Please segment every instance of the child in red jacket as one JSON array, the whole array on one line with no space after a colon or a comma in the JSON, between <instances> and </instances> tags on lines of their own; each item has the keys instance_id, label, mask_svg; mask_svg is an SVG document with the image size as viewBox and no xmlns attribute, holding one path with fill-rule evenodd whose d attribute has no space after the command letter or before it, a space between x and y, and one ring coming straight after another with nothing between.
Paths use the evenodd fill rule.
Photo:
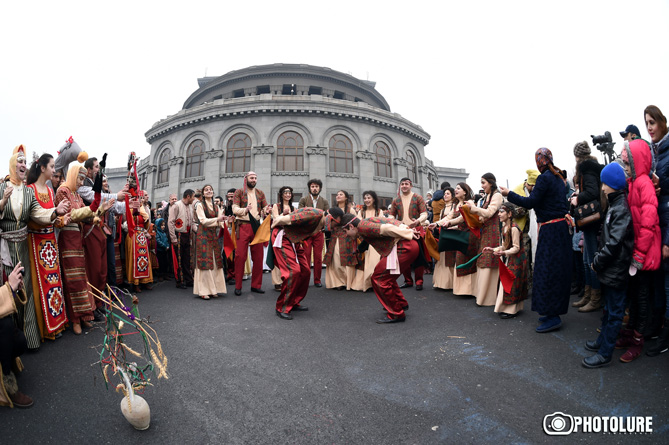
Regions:
<instances>
[{"instance_id":1,"label":"child in red jacket","mask_svg":"<svg viewBox=\"0 0 669 445\"><path fill-rule=\"evenodd\" d=\"M628 181L629 187L628 202L632 216L634 231L634 246L630 271L631 278L629 283L630 309L630 320L627 328L621 332L621 337L616 344L617 349L628 348L619 360L626 363L636 359L642 352L645 336L650 335L653 305L653 274L659 269L661 262L661 238L657 208L658 202L653 183L649 175L652 162L651 151L646 142L640 139L625 143L621 156L624 162L626 171L629 177Z\"/></svg>"}]
</instances>

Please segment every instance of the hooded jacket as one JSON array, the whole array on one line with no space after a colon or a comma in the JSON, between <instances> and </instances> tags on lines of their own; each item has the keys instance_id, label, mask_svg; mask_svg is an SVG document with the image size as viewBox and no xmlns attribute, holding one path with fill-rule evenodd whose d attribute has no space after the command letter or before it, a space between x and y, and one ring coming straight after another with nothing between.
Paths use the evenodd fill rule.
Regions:
<instances>
[{"instance_id":1,"label":"hooded jacket","mask_svg":"<svg viewBox=\"0 0 669 445\"><path fill-rule=\"evenodd\" d=\"M595 255L592 267L596 271L599 281L607 286L617 288L624 288L629 278L629 266L631 262L634 245L634 231L631 213L626 198L624 189L608 194L609 206L604 221L600 243L600 249Z\"/></svg>"},{"instance_id":2,"label":"hooded jacket","mask_svg":"<svg viewBox=\"0 0 669 445\"><path fill-rule=\"evenodd\" d=\"M164 220L163 218L158 218L155 223L156 231L156 239L159 251L167 251L169 247L169 242L168 237L164 230L162 230L160 226Z\"/></svg>"},{"instance_id":3,"label":"hooded jacket","mask_svg":"<svg viewBox=\"0 0 669 445\"><path fill-rule=\"evenodd\" d=\"M630 170L628 203L631 211L634 229L634 247L632 263L637 269L647 271L659 270L661 260L661 237L658 213L658 202L653 183L649 176L652 162L651 152L645 141L637 139L625 144L623 155L623 160L628 162Z\"/></svg>"}]
</instances>

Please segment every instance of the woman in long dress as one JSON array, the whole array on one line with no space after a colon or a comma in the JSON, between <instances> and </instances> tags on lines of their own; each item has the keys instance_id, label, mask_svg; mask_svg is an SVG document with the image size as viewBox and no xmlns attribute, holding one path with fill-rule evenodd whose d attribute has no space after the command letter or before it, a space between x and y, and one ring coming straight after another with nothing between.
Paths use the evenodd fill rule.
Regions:
<instances>
[{"instance_id":1,"label":"woman in long dress","mask_svg":"<svg viewBox=\"0 0 669 445\"><path fill-rule=\"evenodd\" d=\"M24 145L19 145L14 150L9 162L9 177L0 184L0 225L2 242L8 248L4 252L0 251L5 275L9 276L20 261L25 270L23 277L26 295L28 299L26 304L17 308L17 312L13 316L18 328L22 330L26 338L29 349L36 350L41 345L33 294L32 277L29 266L30 262L29 247L27 242L28 231L27 224L30 220L43 225L52 223L56 218L56 214L61 215L66 214L67 204L57 206L56 211L52 209L46 209L39 205L32 189L24 185L27 169ZM5 258L2 253L8 254Z\"/></svg>"},{"instance_id":2,"label":"woman in long dress","mask_svg":"<svg viewBox=\"0 0 669 445\"><path fill-rule=\"evenodd\" d=\"M362 269L357 269L355 278L351 287L354 290L366 292L372 288L371 277L377 264L380 262L380 254L369 244L364 254ZM363 200L364 206L357 214L358 218L364 219L383 216L378 204L378 195L373 191L365 191L363 194Z\"/></svg>"},{"instance_id":3,"label":"woman in long dress","mask_svg":"<svg viewBox=\"0 0 669 445\"><path fill-rule=\"evenodd\" d=\"M74 164L69 168L66 181L58 189L56 195L56 206L64 202L68 203L70 209L69 218L59 232L58 241L62 279L69 319L73 324L73 333L79 336L82 332L82 325L87 328L93 327L90 323L94 318L93 312L96 307L95 298L89 290L85 256L83 244L83 238L79 223L85 220L93 221L97 217L101 217L109 207L115 203L113 199L103 204L94 212L90 206L85 206L82 199L76 191L84 182L86 171L82 164Z\"/></svg>"},{"instance_id":4,"label":"woman in long dress","mask_svg":"<svg viewBox=\"0 0 669 445\"><path fill-rule=\"evenodd\" d=\"M29 220L28 225L28 237L30 252L30 269L37 322L41 339L55 340L65 328L67 320L61 277L60 265L58 259L58 248L55 233L54 224L42 225ZM27 187L33 189L37 201L43 209L54 209L56 204L53 189L45 183L50 180L54 172L54 157L49 154L44 154L33 163L27 175ZM70 218L58 217L55 223L61 225Z\"/></svg>"},{"instance_id":5,"label":"woman in long dress","mask_svg":"<svg viewBox=\"0 0 669 445\"><path fill-rule=\"evenodd\" d=\"M540 148L535 154L537 168L541 173L529 197L523 197L505 188L500 188L501 192L512 203L528 209L535 209L539 231L534 268L534 274L532 296L532 310L543 316L539 318L540 325L535 332L544 333L558 329L563 324L560 315L566 314L569 306L571 271L571 237L569 233L569 226L565 216L568 212L567 200L568 184L562 171L553 164L552 153L546 148Z\"/></svg>"},{"instance_id":6,"label":"woman in long dress","mask_svg":"<svg viewBox=\"0 0 669 445\"><path fill-rule=\"evenodd\" d=\"M454 209L439 222L443 230L453 227L458 230L470 232L469 243L466 252L456 252L456 263L455 274L453 280L453 295L473 296L476 294L477 284L477 268L475 262L467 267L459 268L456 266L466 264L477 255L479 248L479 238L474 235L469 229L460 213L460 208L467 202L473 199L473 193L470 187L464 182L461 182L456 185L454 194L457 201Z\"/></svg>"},{"instance_id":7,"label":"woman in long dress","mask_svg":"<svg viewBox=\"0 0 669 445\"><path fill-rule=\"evenodd\" d=\"M501 319L507 319L515 317L523 308L528 292L528 265L527 256L522 239L522 233L519 227L513 222L516 206L506 201L499 210L499 218L502 225L502 244L496 248L489 247L485 248L488 252L492 252L495 257L505 257L507 269L515 276L510 292L506 292L503 286L499 286L494 312L498 313Z\"/></svg>"},{"instance_id":8,"label":"woman in long dress","mask_svg":"<svg viewBox=\"0 0 669 445\"><path fill-rule=\"evenodd\" d=\"M293 196L293 189L289 186L284 186L279 190L277 203L272 206L272 219L275 219L279 216L288 214L294 211L292 204ZM272 284L273 284L276 291L281 292L282 288L283 279L281 275L281 271L277 264L275 265L271 273ZM271 239L274 240L279 231L280 227L275 227L273 230ZM271 244L267 248L273 248Z\"/></svg>"},{"instance_id":9,"label":"woman in long dress","mask_svg":"<svg viewBox=\"0 0 669 445\"><path fill-rule=\"evenodd\" d=\"M337 290L350 290L355 278L356 271L356 267L358 263L357 254L357 242L355 238L346 237L346 232L340 225L336 225L331 230L331 239L328 245L327 251L323 261L326 265L326 288L333 288ZM341 189L336 196L336 206L343 210L344 214L349 213L355 215L355 208L351 205L349 193ZM330 217L326 218L326 226L329 225Z\"/></svg>"},{"instance_id":10,"label":"woman in long dress","mask_svg":"<svg viewBox=\"0 0 669 445\"><path fill-rule=\"evenodd\" d=\"M471 203L465 203L469 208L472 214L479 216L479 220L482 224L481 228L480 249L481 256L477 259L477 279L476 304L480 306L495 306L499 277L498 259L489 250L483 250L487 247L498 247L500 238L498 210L503 202L503 197L497 188L495 176L491 173L485 173L481 179L481 185L486 197L479 208Z\"/></svg>"},{"instance_id":11,"label":"woman in long dress","mask_svg":"<svg viewBox=\"0 0 669 445\"><path fill-rule=\"evenodd\" d=\"M437 289L449 290L453 289L455 274L455 267L456 251L445 251L440 253L440 258L435 267L433 277L433 287ZM453 188L449 187L444 190L443 199L444 205L441 209L438 221L429 225L427 229L432 230L437 226L444 230L457 230L453 225L448 228L441 228L448 220L459 215L458 211L460 204L454 197L455 192Z\"/></svg>"},{"instance_id":12,"label":"woman in long dress","mask_svg":"<svg viewBox=\"0 0 669 445\"><path fill-rule=\"evenodd\" d=\"M128 230L126 238L126 277L129 284L134 287L135 292L142 292L142 288L148 290L152 290L153 274L149 249L149 243L150 235L148 231L150 224L150 215L146 212L146 208L142 204L142 196L135 198L131 198L126 208L126 219Z\"/></svg>"},{"instance_id":13,"label":"woman in long dress","mask_svg":"<svg viewBox=\"0 0 669 445\"><path fill-rule=\"evenodd\" d=\"M223 272L223 259L217 242L218 234L226 218L222 209L214 204L214 191L212 185L206 185L203 189L203 199L195 203L194 214L198 224L198 228L195 238L195 249L194 262L195 268L193 293L205 300L227 293L226 281Z\"/></svg>"}]
</instances>

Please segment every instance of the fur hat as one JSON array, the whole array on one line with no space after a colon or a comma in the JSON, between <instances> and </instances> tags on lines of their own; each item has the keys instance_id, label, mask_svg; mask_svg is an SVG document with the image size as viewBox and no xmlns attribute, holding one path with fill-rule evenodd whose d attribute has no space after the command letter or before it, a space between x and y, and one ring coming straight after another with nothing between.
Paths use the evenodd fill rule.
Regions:
<instances>
[{"instance_id":1,"label":"fur hat","mask_svg":"<svg viewBox=\"0 0 669 445\"><path fill-rule=\"evenodd\" d=\"M573 150L574 156L580 157L589 156L591 153L591 149L587 141L584 141L576 143Z\"/></svg>"}]
</instances>

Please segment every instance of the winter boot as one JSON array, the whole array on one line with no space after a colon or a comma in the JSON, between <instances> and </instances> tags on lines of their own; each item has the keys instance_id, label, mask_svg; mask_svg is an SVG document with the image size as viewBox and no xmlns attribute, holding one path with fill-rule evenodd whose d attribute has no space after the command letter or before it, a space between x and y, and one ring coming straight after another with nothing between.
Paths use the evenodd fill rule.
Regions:
<instances>
[{"instance_id":1,"label":"winter boot","mask_svg":"<svg viewBox=\"0 0 669 445\"><path fill-rule=\"evenodd\" d=\"M634 360L640 356L643 350L644 340L643 335L635 330L633 336L631 340L632 344L627 350L620 358L620 361L624 363L628 363Z\"/></svg>"},{"instance_id":2,"label":"winter boot","mask_svg":"<svg viewBox=\"0 0 669 445\"><path fill-rule=\"evenodd\" d=\"M634 333L634 329L621 329L620 333L615 345L615 349L626 349L632 345L632 338Z\"/></svg>"},{"instance_id":3,"label":"winter boot","mask_svg":"<svg viewBox=\"0 0 669 445\"><path fill-rule=\"evenodd\" d=\"M590 302L592 287L586 284L584 293L582 298L576 302L572 303L572 307L577 307L579 308L584 306L588 304Z\"/></svg>"},{"instance_id":4,"label":"winter boot","mask_svg":"<svg viewBox=\"0 0 669 445\"><path fill-rule=\"evenodd\" d=\"M590 301L585 305L577 310L580 312L589 312L597 310L601 308L601 289L591 289L590 297Z\"/></svg>"},{"instance_id":5,"label":"winter boot","mask_svg":"<svg viewBox=\"0 0 669 445\"><path fill-rule=\"evenodd\" d=\"M19 391L16 379L12 371L7 375L2 376L3 380L4 388L13 406L17 408L30 408L33 404L33 400L29 397Z\"/></svg>"},{"instance_id":6,"label":"winter boot","mask_svg":"<svg viewBox=\"0 0 669 445\"><path fill-rule=\"evenodd\" d=\"M665 319L663 328L662 329L655 345L647 350L646 354L651 357L657 356L669 350L669 319Z\"/></svg>"}]
</instances>

